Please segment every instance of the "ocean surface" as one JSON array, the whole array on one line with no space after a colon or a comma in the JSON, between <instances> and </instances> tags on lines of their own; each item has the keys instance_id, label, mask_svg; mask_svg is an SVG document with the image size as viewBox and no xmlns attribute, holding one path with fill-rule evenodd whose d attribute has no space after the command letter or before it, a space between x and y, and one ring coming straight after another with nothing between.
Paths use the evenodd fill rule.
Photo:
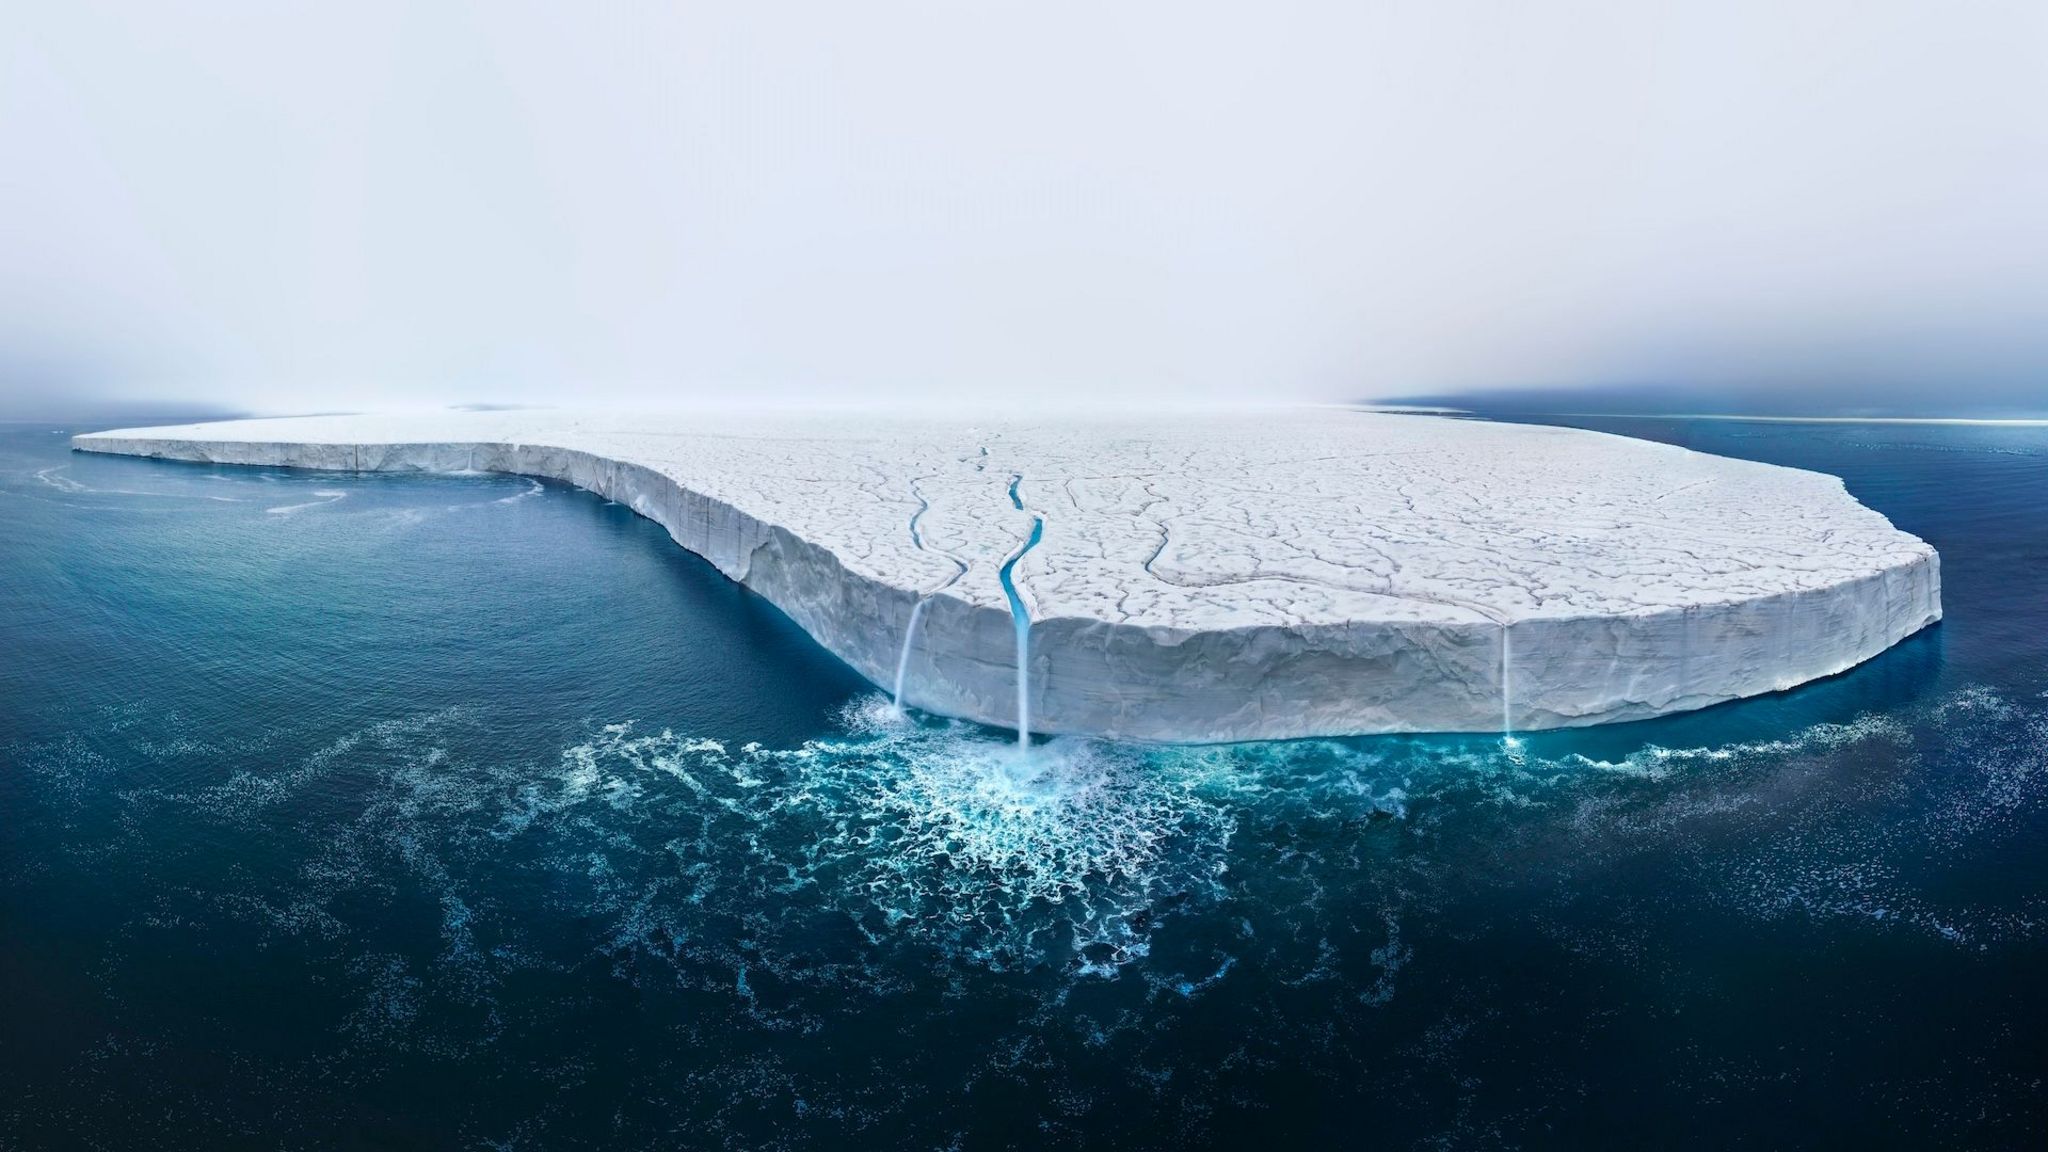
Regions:
<instances>
[{"instance_id":1,"label":"ocean surface","mask_svg":"<svg viewBox=\"0 0 2048 1152\"><path fill-rule=\"evenodd\" d=\"M1020 760L1009 733L890 712L880 693L646 521L583 491L504 476L327 475L72 455L65 437L92 425L0 425L0 1148L1554 1147L2044 1147L2048 1097L2048 428L1533 417L1824 471L1942 553L1946 621L1848 674L1791 692L1655 722L1523 737L1385 738L1173 749L1057 739Z\"/></svg>"}]
</instances>

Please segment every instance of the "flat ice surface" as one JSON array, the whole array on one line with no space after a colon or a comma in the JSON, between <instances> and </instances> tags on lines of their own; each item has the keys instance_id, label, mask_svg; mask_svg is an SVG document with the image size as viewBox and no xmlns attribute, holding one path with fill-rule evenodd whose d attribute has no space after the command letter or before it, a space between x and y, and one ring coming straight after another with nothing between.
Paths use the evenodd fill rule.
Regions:
<instances>
[{"instance_id":1,"label":"flat ice surface","mask_svg":"<svg viewBox=\"0 0 2048 1152\"><path fill-rule=\"evenodd\" d=\"M334 416L227 422L89 434L76 447L193 460L351 469L486 469L558 477L630 504L733 577L757 589L876 683L889 687L902 657L909 704L1011 726L1018 712L1012 607L1000 577L1005 561L1031 628L1030 715L1036 730L1198 740L1395 731L1544 727L1637 718L1781 688L1852 666L1939 617L1938 560L1931 548L1849 497L1837 478L1580 430L1329 409L980 420L863 414L589 414L537 411ZM905 633L920 598L927 601L905 659Z\"/></svg>"}]
</instances>

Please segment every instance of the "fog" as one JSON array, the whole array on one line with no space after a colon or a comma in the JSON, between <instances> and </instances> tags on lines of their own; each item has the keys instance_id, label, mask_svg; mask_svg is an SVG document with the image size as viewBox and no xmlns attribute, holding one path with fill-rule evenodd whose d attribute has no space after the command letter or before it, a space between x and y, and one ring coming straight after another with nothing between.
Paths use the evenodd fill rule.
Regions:
<instances>
[{"instance_id":1,"label":"fog","mask_svg":"<svg viewBox=\"0 0 2048 1152\"><path fill-rule=\"evenodd\" d=\"M932 404L1312 400L1626 387L1822 410L2041 410L2048 390L2048 4L1955 2L1475 3L748 3L652 5L100 3L10 4L0 58L0 407L177 403L266 412L495 402L658 406L769 400Z\"/></svg>"}]
</instances>

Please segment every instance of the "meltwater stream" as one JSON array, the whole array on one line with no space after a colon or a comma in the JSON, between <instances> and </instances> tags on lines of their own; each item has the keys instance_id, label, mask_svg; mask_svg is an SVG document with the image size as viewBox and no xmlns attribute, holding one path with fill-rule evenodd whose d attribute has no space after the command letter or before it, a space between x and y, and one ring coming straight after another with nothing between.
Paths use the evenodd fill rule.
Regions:
<instances>
[{"instance_id":1,"label":"meltwater stream","mask_svg":"<svg viewBox=\"0 0 2048 1152\"><path fill-rule=\"evenodd\" d=\"M1027 752L1031 747L1028 673L1030 617L1014 583L1013 574L1016 564L1033 548L1041 542L1044 524L1044 517L1034 512L1032 528L1024 544L1001 565L998 576L1012 613L1016 638L1018 743ZM1016 510L1027 511L1019 492L1022 476L1012 476L1008 489L1009 496Z\"/></svg>"},{"instance_id":2,"label":"meltwater stream","mask_svg":"<svg viewBox=\"0 0 2048 1152\"><path fill-rule=\"evenodd\" d=\"M920 595L907 622L893 684L892 704L897 713L903 713L905 687L909 663L921 620L930 597L946 590L959 581L968 571L967 565L957 556L943 550L937 551L956 566L954 572L941 583ZM930 508L929 500L922 493L921 487L924 477L912 482L912 490L920 505L910 518L909 530L914 546L920 551L929 551L920 528L920 522Z\"/></svg>"}]
</instances>

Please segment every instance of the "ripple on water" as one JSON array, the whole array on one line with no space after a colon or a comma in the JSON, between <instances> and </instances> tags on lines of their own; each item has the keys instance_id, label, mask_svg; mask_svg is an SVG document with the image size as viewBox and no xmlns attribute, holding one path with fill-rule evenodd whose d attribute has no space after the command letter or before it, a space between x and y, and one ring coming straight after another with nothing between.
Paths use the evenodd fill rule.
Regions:
<instances>
[{"instance_id":1,"label":"ripple on water","mask_svg":"<svg viewBox=\"0 0 2048 1152\"><path fill-rule=\"evenodd\" d=\"M2044 909L2024 891L2001 902L1953 876L2009 864L2022 835L2048 818L2048 700L1969 688L1885 715L1805 727L1778 739L1587 757L1560 736L1505 749L1497 739L1389 739L1173 749L1056 738L1023 755L1005 732L898 714L880 694L850 705L833 737L775 749L623 722L598 726L540 757L507 755L477 709L428 711L314 738L274 731L229 748L175 718L111 711L98 732L10 749L93 868L129 876L141 892L126 938L139 955L165 952L148 932L215 934L238 922L329 967L353 1004L333 1027L359 1051L473 1056L546 1011L583 1012L608 983L685 1002L678 1029L712 1052L744 1036L839 1036L879 1003L1018 999L1022 1033L989 1033L969 1078L1045 1075L1062 1043L1124 1054L1123 1066L1186 1094L1225 1060L1315 1045L1337 1059L1356 1048L1357 1018L1456 997L1465 952L1526 926L1585 962L1672 966L1674 942L1702 915L1889 933L1971 950L2038 938ZM1196 1010L1234 1021L1230 1051L1192 1053L1174 1023ZM554 1002L522 997L539 979L578 989ZM1436 1058L1455 1063L1463 1034L1449 1022ZM857 1104L809 1085L818 1108Z\"/></svg>"}]
</instances>

